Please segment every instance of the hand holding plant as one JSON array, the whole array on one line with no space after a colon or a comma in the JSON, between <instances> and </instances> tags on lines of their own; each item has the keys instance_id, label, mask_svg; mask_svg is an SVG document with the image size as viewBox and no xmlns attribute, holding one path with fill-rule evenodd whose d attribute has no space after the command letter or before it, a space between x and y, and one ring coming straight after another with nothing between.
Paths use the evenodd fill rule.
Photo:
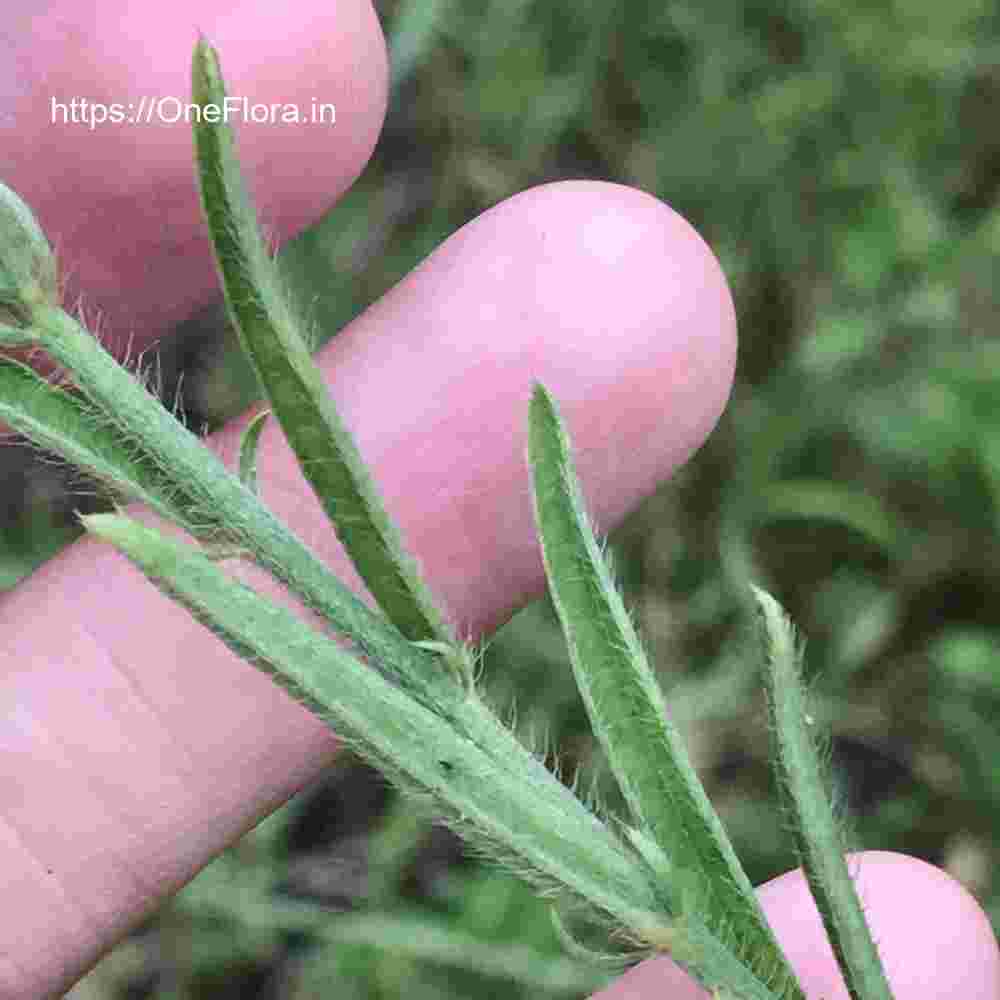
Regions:
<instances>
[{"instance_id":1,"label":"hand holding plant","mask_svg":"<svg viewBox=\"0 0 1000 1000\"><path fill-rule=\"evenodd\" d=\"M571 185L529 192L466 229L332 346L326 360L338 370L339 402L404 529L396 537L332 410L327 421L332 438L294 433L324 417L323 395L295 341L280 334L296 322L279 290L267 290L268 266L239 192L224 132L208 130L198 136L205 195L231 307L265 375L278 371L272 400L319 496L360 512L337 527L368 587L387 562L401 569L387 595L377 594L392 624L386 625L341 591L249 491L159 418L49 301L12 297L3 321L9 343L38 340L75 374L91 402L109 419L118 411L129 448L93 441L65 399L35 386L22 399L22 414L41 402L49 422L37 436L61 434L62 450L207 541L248 550L351 640L370 663L358 671L339 647L230 581L209 559L118 518L94 518L90 528L120 545L161 585L213 626L227 644L283 678L293 692L398 774L461 814L467 823L612 917L636 939L654 944L675 916L692 951L677 950L705 979L746 996L792 995L725 844L689 826L714 824L690 779L693 801L657 811L656 786L668 766L642 774L614 698L623 693L643 719L642 737L656 754L673 746L662 707L645 673L593 674L588 663L622 671L640 658L583 519L563 427L549 395L535 390L530 445L546 560L579 667L577 675L637 823L619 844L512 745L469 692L454 624L474 634L500 618L539 582L517 428L534 379L542 379L566 405L585 481L609 484L590 499L602 524L614 519L696 446L716 417L731 376L731 307L714 261L687 226L645 195L597 185ZM32 579L4 605L8 622L45 612L73 626L79 666L46 684L66 645L47 653L30 627L11 640L22 652L11 678L29 697L25 771L49 782L73 762L88 784L80 808L103 823L104 849L80 866L80 841L41 826L41 799L14 803L9 824L20 835L2 869L17 874L31 931L30 883L56 878L80 906L62 905L51 956L10 981L49 990L138 914L319 766L332 748L327 732L266 686L106 553L85 544ZM57 582L84 559L131 587L142 622L112 622L111 589L74 598ZM298 508L303 485L283 496L267 427L258 464L263 497L311 535L321 556L331 555L330 543ZM965 897L915 863L876 861L869 902L904 869L913 884L953 907L972 928L978 918ZM639 260L651 271L671 266L677 281L668 296L618 301L610 285ZM485 357L502 358L489 336L503 332L513 373L458 382ZM475 782L489 772L496 798L510 807L504 829L476 798ZM459 267L489 252L493 266L465 300ZM900 996L917 996L893 962L897 928L879 935ZM202 47L194 66L207 100L216 84L210 53ZM376 407L391 385L404 404L360 418L361 392ZM571 858L573 838L548 850L545 834L579 826L583 853ZM149 648L150 624L179 639L167 657ZM436 583L448 615L427 610L421 572ZM412 761L401 758L386 731L418 736ZM259 570L238 570L263 593L277 590ZM362 342L381 324L397 328L393 342ZM27 880L28 843L32 859L62 859ZM806 989L831 980L828 962L813 978L799 968ZM401 536L423 557L419 564L400 561ZM987 996L991 981L981 974L963 993ZM608 344L608 329L634 330L634 340ZM156 807L131 804L136 780ZM773 636L783 635L779 618L765 601ZM664 326L672 332L664 346L648 339ZM413 382L416 358L427 363L424 381ZM599 419L604 412L620 421L611 435ZM559 226L582 215L586 221L571 234ZM697 316L690 326L677 326L677 315ZM11 386L28 376L11 367Z\"/></svg>"}]
</instances>

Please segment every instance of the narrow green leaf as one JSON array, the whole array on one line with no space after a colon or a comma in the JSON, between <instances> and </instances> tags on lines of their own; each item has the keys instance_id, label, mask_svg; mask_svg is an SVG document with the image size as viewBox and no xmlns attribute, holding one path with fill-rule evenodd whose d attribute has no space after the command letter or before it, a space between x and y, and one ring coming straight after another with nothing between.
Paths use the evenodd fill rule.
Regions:
<instances>
[{"instance_id":1,"label":"narrow green leaf","mask_svg":"<svg viewBox=\"0 0 1000 1000\"><path fill-rule=\"evenodd\" d=\"M90 407L72 394L49 383L29 367L10 359L0 359L0 419L38 446L54 453L108 487L118 499L142 501L163 516L193 532L207 529L202 515L193 514L193 501L161 475L155 463L134 444L130 446ZM216 522L214 530L222 532L221 522Z\"/></svg>"},{"instance_id":2,"label":"narrow green leaf","mask_svg":"<svg viewBox=\"0 0 1000 1000\"><path fill-rule=\"evenodd\" d=\"M530 405L529 458L532 467L535 511L551 593L567 640L575 677L593 726L637 825L671 862L671 885L664 886L674 907L685 916L695 911L708 929L730 944L750 969L779 970L787 983L785 996L803 996L763 916L751 886L685 752L680 736L671 722L662 695L588 521L570 453L569 439L554 402L542 385L537 385Z\"/></svg>"},{"instance_id":3,"label":"narrow green leaf","mask_svg":"<svg viewBox=\"0 0 1000 1000\"><path fill-rule=\"evenodd\" d=\"M238 467L240 482L255 495L258 491L257 480L257 457L260 436L266 421L270 414L270 410L263 410L254 416L244 429L240 442Z\"/></svg>"},{"instance_id":4,"label":"narrow green leaf","mask_svg":"<svg viewBox=\"0 0 1000 1000\"><path fill-rule=\"evenodd\" d=\"M852 1000L891 1000L891 992L845 861L843 848L826 789L819 755L809 728L811 724L801 673L802 650L791 623L776 600L759 587L752 587L760 612L767 664L766 676L771 727L778 746L773 758L791 814L804 871Z\"/></svg>"},{"instance_id":5,"label":"narrow green leaf","mask_svg":"<svg viewBox=\"0 0 1000 1000\"><path fill-rule=\"evenodd\" d=\"M192 100L207 112L193 126L203 204L227 301L243 347L252 362L277 417L305 475L364 582L390 620L410 639L439 641L457 645L385 507L356 446L336 410L299 328L300 322L280 282L277 270L259 231L256 214L241 175L231 128L214 120L206 110L225 106L226 93L216 53L203 38L194 50Z\"/></svg>"}]
</instances>

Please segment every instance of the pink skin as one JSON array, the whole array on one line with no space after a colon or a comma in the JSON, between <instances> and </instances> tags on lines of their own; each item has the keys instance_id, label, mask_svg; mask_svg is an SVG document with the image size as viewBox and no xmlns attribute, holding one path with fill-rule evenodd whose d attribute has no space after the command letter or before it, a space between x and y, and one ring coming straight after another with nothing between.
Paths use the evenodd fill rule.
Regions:
<instances>
[{"instance_id":1,"label":"pink skin","mask_svg":"<svg viewBox=\"0 0 1000 1000\"><path fill-rule=\"evenodd\" d=\"M378 136L386 101L386 54L375 12L362 0L316 5L313 17L290 18L286 5L258 1L230 4L185 0L141 5L123 0L52 0L48 3L15 3L0 31L0 156L4 179L31 205L62 260L67 301L84 294L88 318L99 317L103 336L118 350L131 335L144 347L218 293L194 177L191 129L183 123L102 124L91 131L86 125L52 124L52 99L67 105L73 97L102 105L138 103L143 98L165 99L164 118L177 114L177 102L189 102L191 51L199 30L222 52L229 95L262 104L292 104L308 115L314 101L335 104L336 125L236 123L244 166L267 231L283 242L332 205L363 168Z\"/></svg>"},{"instance_id":2,"label":"pink skin","mask_svg":"<svg viewBox=\"0 0 1000 1000\"><path fill-rule=\"evenodd\" d=\"M995 1000L1000 994L1000 954L988 919L973 897L958 883L936 867L900 854L873 851L851 856L848 862L896 1000ZM849 1000L803 873L798 870L779 876L757 890L768 919L810 1000ZM709 995L695 986L669 958L656 958L640 964L608 988L595 995L594 1000L702 1000Z\"/></svg>"},{"instance_id":3,"label":"pink skin","mask_svg":"<svg viewBox=\"0 0 1000 1000\"><path fill-rule=\"evenodd\" d=\"M543 589L542 570L531 520L524 455L524 422L533 379L543 379L561 401L572 431L589 502L599 525L608 530L697 448L718 419L732 383L736 323L726 282L708 248L680 217L648 195L614 185L579 182L540 187L508 201L468 225L329 345L320 358L333 393L437 592L462 630L473 636L496 625ZM0 920L0 997L57 996L102 953L219 851L322 771L337 749L332 734L162 597L112 550L84 540L62 553L0 602L4 711L0 718L0 897L15 920ZM246 4L236 14L213 14L214 0L175 3L129 16L122 2L81 14L81 5L60 0L41 15L14 13L15 61L0 60L0 146L5 178L39 210L72 276L112 332L152 338L214 294L215 281L198 224L186 129L55 129L47 124L49 94L120 101L119 93L182 95L196 26L220 46L232 93L270 93L269 100L333 99L342 115L335 129L248 126L242 143L266 217L286 236L317 215L361 170L382 119L386 60L376 20L364 2L323 5L299 33L273 5ZM899 855L871 854L861 856L861 887L900 1000L1000 996L1000 958L984 915L968 894L937 869ZM796 872L760 889L763 905L813 997L845 997ZM279 435L271 426L263 435L261 462L264 498L346 578L355 580ZM600 997L684 999L702 996L667 958L640 965ZM281 600L289 599L258 571L234 569ZM231 462L239 421L213 443Z\"/></svg>"}]
</instances>

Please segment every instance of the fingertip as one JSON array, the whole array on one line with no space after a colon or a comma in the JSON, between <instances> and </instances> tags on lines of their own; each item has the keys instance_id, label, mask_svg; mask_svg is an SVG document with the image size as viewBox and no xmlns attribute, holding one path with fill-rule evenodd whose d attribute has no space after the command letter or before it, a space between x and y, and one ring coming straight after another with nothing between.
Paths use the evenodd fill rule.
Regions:
<instances>
[{"instance_id":1,"label":"fingertip","mask_svg":"<svg viewBox=\"0 0 1000 1000\"><path fill-rule=\"evenodd\" d=\"M527 417L534 384L541 381L556 400L568 427L591 514L602 531L608 531L700 447L724 408L732 383L736 343L735 313L725 277L709 248L682 216L651 195L613 183L575 181L541 185L504 201L467 224L329 344L322 356L335 396L408 539L450 609L473 631L493 626L538 592L543 580L524 461ZM435 497L433 518L412 497ZM392 406L372 405L372 400L392 400Z\"/></svg>"},{"instance_id":2,"label":"fingertip","mask_svg":"<svg viewBox=\"0 0 1000 1000\"><path fill-rule=\"evenodd\" d=\"M988 918L973 896L947 873L923 861L898 853L873 851L853 855L847 860L896 1000L934 1000L941 997L961 997L965 1000L994 1000L1000 993L1000 953ZM822 996L831 1000L845 1000L848 996L803 874L798 869L768 883L758 891L763 907L808 995Z\"/></svg>"},{"instance_id":3,"label":"fingertip","mask_svg":"<svg viewBox=\"0 0 1000 1000\"><path fill-rule=\"evenodd\" d=\"M951 876L926 862L901 854L875 851L850 856L849 865L895 1000L937 1000L954 997L964 1000L995 1000L1000 994L1000 951L988 917L973 896ZM767 917L807 996L833 1000L848 1000L848 995L803 872L799 869L780 876L757 890ZM646 961L596 996L594 1000L648 1000L667 995L673 1000L702 1000L709 995L698 987L667 956Z\"/></svg>"},{"instance_id":4,"label":"fingertip","mask_svg":"<svg viewBox=\"0 0 1000 1000\"><path fill-rule=\"evenodd\" d=\"M346 0L333 6L307 3L307 16L289 19L286 8L261 2L225 6L213 0L179 0L167 5L138 5L116 0L95 6L56 0L39 11L14 9L11 37L18 39L9 59L0 59L0 152L5 180L31 205L61 257L68 303L80 298L89 315L102 316L102 334L112 347L134 336L137 345L146 345L208 302L217 291L215 271L201 215L189 123L183 110L190 99L191 50L199 36L218 50L230 95L247 101L233 116L241 160L267 233L280 243L317 219L356 178L371 154L386 110L388 72L385 42L370 0ZM114 108L129 120L87 120L81 100L103 118ZM312 113L323 104L336 109L334 124ZM243 106L255 109L250 121L240 121Z\"/></svg>"}]
</instances>

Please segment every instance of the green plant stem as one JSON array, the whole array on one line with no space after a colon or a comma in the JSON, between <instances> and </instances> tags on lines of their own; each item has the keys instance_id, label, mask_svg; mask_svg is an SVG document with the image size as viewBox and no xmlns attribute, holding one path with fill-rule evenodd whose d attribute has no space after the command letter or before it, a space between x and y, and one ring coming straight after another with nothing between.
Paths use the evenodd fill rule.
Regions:
<instances>
[{"instance_id":1,"label":"green plant stem","mask_svg":"<svg viewBox=\"0 0 1000 1000\"><path fill-rule=\"evenodd\" d=\"M458 686L441 658L407 641L389 622L366 607L192 434L181 425L83 329L64 313L53 311L37 318L46 325L34 329L45 348L73 373L88 397L103 408L135 443L177 482L186 484L197 510L213 511L213 525L225 525L231 540L253 552L262 564L301 595L337 629L355 641L376 666L426 706L431 706L457 729L479 745L513 775L520 775L527 789L545 789L552 777L509 733L478 698ZM594 821L590 813L565 789L566 803L574 803L576 822ZM199 516L185 512L185 521L199 521Z\"/></svg>"},{"instance_id":2,"label":"green plant stem","mask_svg":"<svg viewBox=\"0 0 1000 1000\"><path fill-rule=\"evenodd\" d=\"M195 436L184 428L82 328L66 314L55 310L38 315L34 332L53 357L70 370L88 397L105 411L176 483L185 483L198 510L213 511L237 544L245 546L278 578L288 583L339 630L351 638L376 665L426 707L430 706L524 786L526 793L549 794L555 785L576 826L589 822L603 831L606 856L617 842L569 792L552 779L543 766L512 737L481 701L458 686L440 658L407 641L390 623L367 608L248 490L219 461ZM200 520L196 514L186 520Z\"/></svg>"},{"instance_id":3,"label":"green plant stem","mask_svg":"<svg viewBox=\"0 0 1000 1000\"><path fill-rule=\"evenodd\" d=\"M70 371L85 395L119 431L124 438L155 463L166 479L182 490L190 505L182 509L173 508L181 525L201 525L209 540L236 544L247 549L262 566L290 588L389 675L421 701L458 702L464 695L441 658L412 645L390 622L366 606L249 490L242 484L203 443L168 413L143 385L113 359L88 332L62 310L41 308L33 315L32 337L60 364ZM171 503L170 495L164 494L164 503Z\"/></svg>"},{"instance_id":4,"label":"green plant stem","mask_svg":"<svg viewBox=\"0 0 1000 1000\"><path fill-rule=\"evenodd\" d=\"M120 548L161 590L179 602L233 650L266 673L406 789L431 796L457 827L490 844L495 854L515 856L514 867L549 884L569 890L629 926L645 927L663 921L644 871L593 814L537 762L526 772L516 739L491 716L469 734L458 729L288 612L232 579L196 549L166 538L147 526L118 515L91 515L82 519L87 530ZM464 720L474 728L478 717L468 714Z\"/></svg>"}]
</instances>

